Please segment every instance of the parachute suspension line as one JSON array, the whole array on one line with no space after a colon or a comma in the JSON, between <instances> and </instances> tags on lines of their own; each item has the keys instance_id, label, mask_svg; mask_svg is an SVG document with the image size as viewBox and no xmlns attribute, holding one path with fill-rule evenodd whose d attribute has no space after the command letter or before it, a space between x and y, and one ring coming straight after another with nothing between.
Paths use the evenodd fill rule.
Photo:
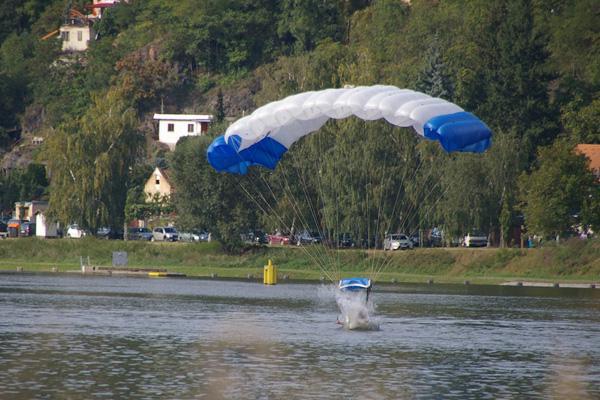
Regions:
<instances>
[{"instance_id":1,"label":"parachute suspension line","mask_svg":"<svg viewBox=\"0 0 600 400\"><path fill-rule=\"evenodd\" d=\"M390 152L386 151L382 164L380 162L381 168L379 168L381 176L380 177L380 183L379 187L380 193L378 209L374 237L373 250L377 249L377 239L380 235L380 225L383 215L382 209L383 209L386 202L385 189L391 186L393 174L387 174L387 185L384 178L386 170L389 166L390 157L389 159ZM373 252L373 257L371 257L371 264L370 268L371 272L371 277L372 279L376 267L379 263L378 257L375 256L376 252ZM395 208L399 192L398 190L394 204ZM390 134L393 138L397 136L390 132ZM390 216L390 220L389 223L391 224L393 216ZM369 244L366 248L370 248L370 239L369 238ZM406 175L406 172L403 177ZM401 183L400 187L402 187Z\"/></svg>"},{"instance_id":2,"label":"parachute suspension line","mask_svg":"<svg viewBox=\"0 0 600 400\"><path fill-rule=\"evenodd\" d=\"M391 264L392 258L390 257L388 261L376 272L376 276L378 277L380 273L384 271ZM440 199L444 197L448 191L450 187L448 186L441 195L436 202L436 206L439 201L439 199ZM427 210L424 216L425 217L435 208L435 204Z\"/></svg>"},{"instance_id":3,"label":"parachute suspension line","mask_svg":"<svg viewBox=\"0 0 600 400\"><path fill-rule=\"evenodd\" d=\"M392 207L392 211L387 224L384 234L385 236L385 232L389 233L392 228L395 217L399 199L400 197L400 193L403 191L405 195L402 197L406 197L406 193L405 182L414 181L423 163L423 157L418 157L417 167L412 170L412 174L410 174L410 170L405 161L404 166L404 172L398 186ZM378 261L374 271L378 271L382 265L385 265L392 256L391 254L387 254ZM411 176L409 180L405 179L410 175Z\"/></svg>"},{"instance_id":4,"label":"parachute suspension line","mask_svg":"<svg viewBox=\"0 0 600 400\"><path fill-rule=\"evenodd\" d=\"M331 210L326 201L327 197L325 193L325 187L323 183L323 164L325 157L320 157L319 160L320 163L318 176L317 180L320 194L323 213L323 222L325 226L326 236L324 239L326 241L325 246L330 246L331 260L331 267L338 278L340 276L339 267L339 256L336 250L338 246L338 242L332 235L335 231L334 223L335 219ZM324 143L323 135L316 135L316 145L320 154L326 154L324 151ZM328 152L328 156L334 157L336 150L335 144ZM329 186L330 190L334 189L331 184ZM335 168L336 163L333 163L332 168ZM337 199L333 199L330 203L334 202Z\"/></svg>"},{"instance_id":5,"label":"parachute suspension line","mask_svg":"<svg viewBox=\"0 0 600 400\"><path fill-rule=\"evenodd\" d=\"M295 215L298 219L299 223L306 228L308 225L304 217L301 209L298 203L295 199L293 195L287 174L286 168L281 168L285 183L283 190L286 191L286 195L290 201L293 210ZM306 253L310 254L313 259L317 260L317 264L321 270L325 270L325 266L320 258L318 254L314 254L310 251L304 246L300 246Z\"/></svg>"},{"instance_id":6,"label":"parachute suspension line","mask_svg":"<svg viewBox=\"0 0 600 400\"><path fill-rule=\"evenodd\" d=\"M373 175L371 171L377 171L374 165L374 158L368 153L367 163L371 165L365 170L368 171L368 176L369 184L368 184L365 192L366 200L366 222L367 244L367 264L369 272L369 277L372 278L373 267L374 257L369 257L369 253L371 238L371 217L370 213L371 209L370 200L370 195L373 190L374 193L373 184ZM378 219L379 217L379 209L378 211ZM381 184L381 180L379 183Z\"/></svg>"},{"instance_id":7,"label":"parachute suspension line","mask_svg":"<svg viewBox=\"0 0 600 400\"><path fill-rule=\"evenodd\" d=\"M261 193L261 196L263 200L271 210L273 213L284 227L289 229L280 215L273 208L268 202ZM238 181L243 190L248 197L253 200L265 215L268 215L267 211L256 201L255 197L251 195L251 193L244 187L242 183ZM261 177L269 187L270 189L270 185L268 185L268 183L261 174ZM318 260L313 259L313 261L317 263L318 266L319 264ZM312 258L311 254L307 253L308 256ZM272 190L271 191L273 194Z\"/></svg>"},{"instance_id":8,"label":"parachute suspension line","mask_svg":"<svg viewBox=\"0 0 600 400\"><path fill-rule=\"evenodd\" d=\"M405 232L409 222L410 222L413 217L412 209L418 210L417 203L418 200L413 201L415 202L408 202L408 207L405 209L401 209L401 215L404 211L404 217L399 228L399 232ZM423 164L423 157L419 156L417 168L415 168L411 177L407 182L414 182ZM384 265L388 265L393 255L388 254L387 259L382 260L382 265L380 265L377 270L381 270L383 264ZM420 190L417 193L417 199L420 197L421 191L425 189L426 185L422 184L424 185L419 185ZM431 175L433 171L431 169L427 178L428 180ZM405 198L407 192L405 189ZM394 209L393 216L395 213L395 207ZM410 239L410 232L409 235L409 241ZM433 193L433 189L430 193Z\"/></svg>"},{"instance_id":9,"label":"parachute suspension line","mask_svg":"<svg viewBox=\"0 0 600 400\"><path fill-rule=\"evenodd\" d=\"M281 189L284 191L290 202L293 212L303 226L308 226L302 212L301 208L295 198L291 189L291 186L289 182L287 169L285 163L282 163L281 167L282 175L285 181L285 186L281 184ZM306 247L302 246L304 252L308 254L324 273L331 279L331 275L330 271L326 271L326 268L324 264L325 261L316 255L311 253ZM272 187L264 177L264 175L260 175L272 196L275 203L277 202L277 197L274 192ZM285 226L286 225L281 216L278 218L287 230L288 229L291 233L293 227ZM279 215L276 211L275 213Z\"/></svg>"},{"instance_id":10,"label":"parachute suspension line","mask_svg":"<svg viewBox=\"0 0 600 400\"><path fill-rule=\"evenodd\" d=\"M449 189L449 187L447 187L441 195L437 199L434 204L433 204L428 208L422 218L426 218L430 212L434 210L441 199L445 196ZM378 272L378 273L384 271L387 267L391 261L391 258L388 263L387 262L385 266L382 266Z\"/></svg>"},{"instance_id":11,"label":"parachute suspension line","mask_svg":"<svg viewBox=\"0 0 600 400\"><path fill-rule=\"evenodd\" d=\"M299 172L303 170L300 166L296 152L291 154L291 158L295 165L295 168L298 173L299 178L304 195L307 200L309 209L310 210L313 222L321 238L321 243L316 243L308 247L314 248L316 255L324 260L328 258L330 263L332 260L332 255L327 250L326 246L324 246L323 241L325 236L318 217L310 195L304 174ZM309 231L308 224L306 224L305 229ZM303 246L300 240L299 245Z\"/></svg>"},{"instance_id":12,"label":"parachute suspension line","mask_svg":"<svg viewBox=\"0 0 600 400\"><path fill-rule=\"evenodd\" d=\"M295 215L299 220L299 221L303 221L303 219L297 203L294 199L285 171L285 168L282 168L282 173L287 185L287 191L285 194L288 198L290 200L290 204ZM303 246L302 249L312 260L327 277L331 280L331 276L329 272L325 270L325 266L321 260L317 257L316 257ZM261 177L268 188L275 202L277 202L277 198L271 186L262 174ZM282 218L280 218L280 221L286 229L292 233L292 227L286 225ZM285 193L286 187L282 185L282 188Z\"/></svg>"},{"instance_id":13,"label":"parachute suspension line","mask_svg":"<svg viewBox=\"0 0 600 400\"><path fill-rule=\"evenodd\" d=\"M384 192L385 188L389 187L392 181L392 176L390 173L387 178L387 184L381 184L380 191L380 199L378 207L378 211L375 229L374 236L373 250L377 249L377 239L380 235L380 230L381 228L380 223L384 216L383 215L384 211L382 211L384 207L385 202L385 196ZM371 262L371 279L379 262L378 258L381 257L375 257L376 252L373 252L373 256ZM385 166L381 167L382 173L382 179L385 171ZM383 183L383 178L381 182Z\"/></svg>"},{"instance_id":14,"label":"parachute suspension line","mask_svg":"<svg viewBox=\"0 0 600 400\"><path fill-rule=\"evenodd\" d=\"M324 210L324 220L327 226L328 234L328 241L333 253L333 268L337 276L341 276L341 264L339 250L340 241L339 238L339 198L338 185L331 181L329 187L331 193L329 193L330 201L326 201L325 191L323 183L323 173L320 176L320 184L322 195L322 199ZM328 176L338 176L339 172L337 168L339 162L334 162L330 164L331 171ZM331 158L337 160L339 148L335 143L331 149ZM324 146L321 134L318 141L320 149L320 154L325 154L323 150ZM321 166L322 168L324 158L321 158ZM335 210L330 209L335 203Z\"/></svg>"},{"instance_id":15,"label":"parachute suspension line","mask_svg":"<svg viewBox=\"0 0 600 400\"><path fill-rule=\"evenodd\" d=\"M408 211L407 215L409 218L403 223L402 228L405 229L408 222L417 215L419 209L416 205L416 203L419 199L417 198L415 202L411 206ZM437 189L441 182L442 181L438 180L427 194L423 197L421 203L425 203ZM440 200L439 196L435 201L435 203L429 205L429 208L434 208ZM421 193L417 193L419 198Z\"/></svg>"}]
</instances>

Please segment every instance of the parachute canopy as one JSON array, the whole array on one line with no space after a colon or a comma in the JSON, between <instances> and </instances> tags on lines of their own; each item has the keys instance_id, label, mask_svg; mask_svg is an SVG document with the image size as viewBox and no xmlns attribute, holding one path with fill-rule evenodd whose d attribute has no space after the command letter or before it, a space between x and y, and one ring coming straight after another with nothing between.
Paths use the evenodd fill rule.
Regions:
<instances>
[{"instance_id":1,"label":"parachute canopy","mask_svg":"<svg viewBox=\"0 0 600 400\"><path fill-rule=\"evenodd\" d=\"M306 92L289 96L281 100L269 103L257 109L253 113L234 122L223 135L214 140L207 150L208 161L218 171L245 174L249 166L258 165L274 169L285 152L298 140L304 136L321 128L330 118L337 119L346 118L353 115L364 120L375 120L383 118L392 124L401 127L411 127L420 135L431 140L437 140L447 152L465 152L482 153L490 147L492 133L488 126L475 116L453 103L418 92L392 86L377 85Z\"/></svg>"},{"instance_id":2,"label":"parachute canopy","mask_svg":"<svg viewBox=\"0 0 600 400\"><path fill-rule=\"evenodd\" d=\"M352 278L346 278L340 280L338 286L340 290L354 291L370 289L371 287L371 280L367 278L357 277Z\"/></svg>"}]
</instances>

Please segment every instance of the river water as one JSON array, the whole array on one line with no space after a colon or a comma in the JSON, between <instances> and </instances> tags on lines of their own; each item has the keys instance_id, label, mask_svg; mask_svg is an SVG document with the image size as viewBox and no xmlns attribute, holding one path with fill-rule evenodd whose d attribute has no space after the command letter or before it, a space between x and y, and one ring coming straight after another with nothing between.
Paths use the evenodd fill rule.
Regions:
<instances>
[{"instance_id":1,"label":"river water","mask_svg":"<svg viewBox=\"0 0 600 400\"><path fill-rule=\"evenodd\" d=\"M337 398L342 399L515 398L600 399L600 290L448 285L412 285L376 286L373 293L380 331L346 331L336 324L337 312L333 289L326 285L285 283L270 287L254 282L189 279L163 279L7 274L0 274L0 399L92 399L96 398L159 399L286 399Z\"/></svg>"}]
</instances>

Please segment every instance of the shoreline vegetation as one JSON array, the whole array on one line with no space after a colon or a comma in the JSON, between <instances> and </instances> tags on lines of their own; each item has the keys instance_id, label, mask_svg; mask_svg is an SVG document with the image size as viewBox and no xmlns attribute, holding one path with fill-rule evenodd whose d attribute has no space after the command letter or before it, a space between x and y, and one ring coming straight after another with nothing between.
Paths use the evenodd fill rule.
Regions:
<instances>
[{"instance_id":1,"label":"shoreline vegetation","mask_svg":"<svg viewBox=\"0 0 600 400\"><path fill-rule=\"evenodd\" d=\"M256 248L239 255L228 255L222 252L218 243L156 243L132 241L111 241L88 238L82 240L21 238L0 240L0 271L47 272L67 272L80 270L80 258L89 259L91 265L102 267L112 266L112 251L127 251L129 268L158 268L190 277L207 277L251 279L262 278L263 267L270 258L277 267L280 278L285 275L291 280L323 280L327 276L313 259L317 251L311 251L311 255L294 246ZM356 249L336 251L334 258L343 276L374 276L371 272L372 266L385 257L389 263L374 280L381 283L405 283L426 282L431 279L438 283L451 283L496 284L512 281L534 280L540 282L596 282L600 280L600 240L586 240L573 239L558 245L548 245L535 249L465 248L427 248L389 253ZM332 274L334 267L328 268L327 273Z\"/></svg>"}]
</instances>

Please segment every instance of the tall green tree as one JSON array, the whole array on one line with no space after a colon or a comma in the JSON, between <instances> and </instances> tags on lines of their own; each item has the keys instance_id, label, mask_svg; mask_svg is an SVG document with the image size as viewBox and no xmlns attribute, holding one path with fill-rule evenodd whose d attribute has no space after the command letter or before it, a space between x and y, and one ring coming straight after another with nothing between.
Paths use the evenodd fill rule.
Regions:
<instances>
[{"instance_id":1,"label":"tall green tree","mask_svg":"<svg viewBox=\"0 0 600 400\"><path fill-rule=\"evenodd\" d=\"M224 121L225 117L224 101L223 97L223 93L221 89L220 88L217 94L217 99L215 113L215 122L220 123Z\"/></svg>"},{"instance_id":2,"label":"tall green tree","mask_svg":"<svg viewBox=\"0 0 600 400\"><path fill-rule=\"evenodd\" d=\"M51 175L50 212L60 221L66 224L75 222L95 232L99 226L120 227L123 222L125 205L132 168L143 151L143 137L136 129L137 119L129 99L125 99L122 93L117 90L111 90L104 96L94 96L94 104L81 118L65 124L48 140L48 147L45 153Z\"/></svg>"},{"instance_id":3,"label":"tall green tree","mask_svg":"<svg viewBox=\"0 0 600 400\"><path fill-rule=\"evenodd\" d=\"M206 136L195 137L191 136L180 139L171 160L175 191L173 198L178 216L178 225L184 229L200 228L207 229L221 244L224 250L228 252L239 252L241 248L241 239L240 235L255 227L257 222L256 207L248 196L248 191L252 184L250 176L243 176L217 173L208 163L206 157L206 151L213 138Z\"/></svg>"},{"instance_id":4,"label":"tall green tree","mask_svg":"<svg viewBox=\"0 0 600 400\"><path fill-rule=\"evenodd\" d=\"M572 145L563 140L558 140L553 145L539 149L537 164L530 174L523 174L519 180L520 198L523 204L523 209L529 231L543 236L560 235L568 231L575 224L591 225L595 222L593 208L597 207L600 185L589 168L589 161L584 155L575 153Z\"/></svg>"},{"instance_id":5,"label":"tall green tree","mask_svg":"<svg viewBox=\"0 0 600 400\"><path fill-rule=\"evenodd\" d=\"M434 97L440 97L448 100L452 100L454 92L454 85L445 62L443 59L440 47L439 38L435 35L429 48L426 56L427 64L425 68L419 75L416 86L417 89Z\"/></svg>"},{"instance_id":6,"label":"tall green tree","mask_svg":"<svg viewBox=\"0 0 600 400\"><path fill-rule=\"evenodd\" d=\"M315 48L318 42L327 38L332 39L337 41L342 39L344 31L344 25L343 16L337 0L283 0L281 6L281 16L277 28L279 36L297 52L309 51Z\"/></svg>"},{"instance_id":7,"label":"tall green tree","mask_svg":"<svg viewBox=\"0 0 600 400\"><path fill-rule=\"evenodd\" d=\"M549 94L550 82L556 77L548 68L547 34L539 29L535 22L535 9L532 0L503 0L494 2L478 1L468 4L465 25L469 29L461 39L462 54L457 53L455 63L458 67L457 98L465 108L472 110L494 129L506 132L516 132L522 140L521 149L532 158L537 146L550 144L558 132L557 112L550 103Z\"/></svg>"}]
</instances>

